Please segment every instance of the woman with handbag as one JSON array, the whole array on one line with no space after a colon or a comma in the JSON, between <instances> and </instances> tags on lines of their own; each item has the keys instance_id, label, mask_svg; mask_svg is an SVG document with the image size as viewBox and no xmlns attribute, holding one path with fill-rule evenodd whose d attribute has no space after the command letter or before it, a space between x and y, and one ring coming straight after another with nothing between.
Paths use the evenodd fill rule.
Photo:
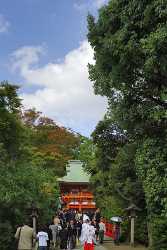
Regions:
<instances>
[{"instance_id":1,"label":"woman with handbag","mask_svg":"<svg viewBox=\"0 0 167 250\"><path fill-rule=\"evenodd\" d=\"M16 232L15 237L18 243L18 245L17 249L20 250L32 250L33 246L33 241L35 237L35 234L33 229L34 228L30 227L30 225L28 221L21 227L18 227Z\"/></svg>"}]
</instances>

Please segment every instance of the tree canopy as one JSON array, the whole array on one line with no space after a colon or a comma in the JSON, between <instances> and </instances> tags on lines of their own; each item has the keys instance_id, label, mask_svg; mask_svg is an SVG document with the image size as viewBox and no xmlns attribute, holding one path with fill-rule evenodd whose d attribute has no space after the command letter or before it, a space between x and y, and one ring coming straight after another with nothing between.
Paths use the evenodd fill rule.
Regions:
<instances>
[{"instance_id":1,"label":"tree canopy","mask_svg":"<svg viewBox=\"0 0 167 250\"><path fill-rule=\"evenodd\" d=\"M167 228L164 223L167 214L165 196L166 198L167 182L166 172L167 166L166 156L167 122L167 32L166 26L167 20L167 6L165 1L154 0L146 1L132 1L112 0L105 6L101 8L97 19L90 15L88 17L88 39L94 50L95 65L89 65L89 76L94 85L95 94L99 94L107 97L109 106L106 118L98 124L93 134L94 141L97 146L97 170L103 169L103 174L110 172L111 174L112 183L122 181L123 193L131 193L133 199L138 203L137 195L137 188L141 193L144 200L142 208L147 211L147 218L144 214L143 221L148 221L148 227L150 244L154 250L164 250L166 242L163 235L167 233ZM105 178L100 181L106 184L106 191L109 187ZM134 182L140 184L133 189Z\"/></svg>"},{"instance_id":2,"label":"tree canopy","mask_svg":"<svg viewBox=\"0 0 167 250\"><path fill-rule=\"evenodd\" d=\"M73 158L75 154L80 141L80 136L64 127L59 126L52 120L43 116L38 112L33 109L22 112L22 108L21 101L17 93L18 87L3 81L0 85L0 191L0 215L1 219L0 230L0 245L2 250L10 249L14 248L13 239L17 225L22 225L27 217L27 210L34 201L40 210L40 214L39 219L40 223L48 223L58 208L59 196L59 189L57 177L64 175L66 171L65 167L68 160Z\"/></svg>"}]
</instances>

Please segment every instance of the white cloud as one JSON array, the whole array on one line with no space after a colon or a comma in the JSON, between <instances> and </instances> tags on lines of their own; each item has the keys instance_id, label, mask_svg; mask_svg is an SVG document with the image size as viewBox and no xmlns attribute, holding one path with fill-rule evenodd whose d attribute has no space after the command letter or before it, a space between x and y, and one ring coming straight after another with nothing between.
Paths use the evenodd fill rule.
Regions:
<instances>
[{"instance_id":1,"label":"white cloud","mask_svg":"<svg viewBox=\"0 0 167 250\"><path fill-rule=\"evenodd\" d=\"M108 0L95 0L94 3L97 8L99 8L108 3Z\"/></svg>"},{"instance_id":2,"label":"white cloud","mask_svg":"<svg viewBox=\"0 0 167 250\"><path fill-rule=\"evenodd\" d=\"M79 11L86 11L86 12L96 9L94 10L98 9L104 5L108 3L109 0L86 0L88 1L82 0L76 0L76 2L74 4L74 8Z\"/></svg>"},{"instance_id":3,"label":"white cloud","mask_svg":"<svg viewBox=\"0 0 167 250\"><path fill-rule=\"evenodd\" d=\"M0 16L0 33L3 33L8 31L10 25L9 21L5 19L5 18L1 13Z\"/></svg>"},{"instance_id":4,"label":"white cloud","mask_svg":"<svg viewBox=\"0 0 167 250\"><path fill-rule=\"evenodd\" d=\"M41 67L37 66L40 59L40 55L44 52L42 47L23 47L19 49L12 54L12 69L17 70L27 83L36 86L36 91L30 94L28 93L24 93L20 96L23 98L23 103L26 108L35 107L46 115L63 124L77 131L86 133L93 129L96 124L104 116L106 105L106 100L99 96L95 96L93 92L92 84L88 79L88 71L87 66L88 62L93 63L93 51L88 42L84 40L77 49L70 51L65 57L63 62L59 63L48 63Z\"/></svg>"}]
</instances>

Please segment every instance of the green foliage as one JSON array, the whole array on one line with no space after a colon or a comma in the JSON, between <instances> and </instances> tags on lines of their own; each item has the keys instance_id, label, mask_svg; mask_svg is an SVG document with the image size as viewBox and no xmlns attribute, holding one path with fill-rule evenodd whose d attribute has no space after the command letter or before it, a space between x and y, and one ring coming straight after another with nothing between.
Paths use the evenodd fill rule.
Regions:
<instances>
[{"instance_id":1,"label":"green foliage","mask_svg":"<svg viewBox=\"0 0 167 250\"><path fill-rule=\"evenodd\" d=\"M113 190L113 183L118 183L120 195L130 196L133 201L143 209L142 217L143 233L145 229L144 221L147 221L149 226L149 239L153 249L164 249L165 243L160 224L162 222L162 227L165 233L166 229L162 219L166 216L167 201L166 197L167 183L166 177L167 161L166 155L167 121L167 66L167 31L166 27L167 17L167 6L165 1L156 0L144 1L131 1L111 0L108 5L100 9L99 16L97 20L89 14L88 19L88 38L94 50L95 65L89 65L89 75L94 85L94 89L96 94L107 96L109 104L107 116L107 123L105 120L99 123L93 135L97 148L97 172L102 170L106 172L92 177L96 184L105 184L103 193L107 192L108 195L113 195L109 188ZM110 180L109 184L105 178L100 178L108 174ZM140 241L145 238L145 232L143 236L140 234ZM157 227L154 222L158 216ZM124 139L120 140L120 135ZM159 233L159 241L157 239Z\"/></svg>"},{"instance_id":2,"label":"green foliage","mask_svg":"<svg viewBox=\"0 0 167 250\"><path fill-rule=\"evenodd\" d=\"M87 172L93 174L95 171L96 173L96 156L95 158L96 147L93 143L92 139L84 137L81 137L81 143L78 150L76 158L81 161L83 162L83 166Z\"/></svg>"},{"instance_id":3,"label":"green foliage","mask_svg":"<svg viewBox=\"0 0 167 250\"><path fill-rule=\"evenodd\" d=\"M8 153L11 158L15 158L18 156L20 147L19 147L21 142L24 135L22 125L19 119L18 120L20 109L21 104L16 92L18 88L18 87L14 85L10 85L6 82L2 82L0 86L0 143L2 143L4 148L6 149Z\"/></svg>"},{"instance_id":4,"label":"green foliage","mask_svg":"<svg viewBox=\"0 0 167 250\"><path fill-rule=\"evenodd\" d=\"M163 13L167 12L167 8L162 1L127 1L123 3L120 1L110 1L109 5L101 9L97 23L90 15L88 18L89 31L88 38L95 52L96 65L90 67L90 78L95 82L95 89L97 93L102 94L114 99L115 89L120 91L124 94L130 94L133 92L134 97L138 97L139 99L146 98L156 104L166 107L166 104L161 96L165 90L165 82L162 80L165 78L166 70L166 38L166 19Z\"/></svg>"},{"instance_id":5,"label":"green foliage","mask_svg":"<svg viewBox=\"0 0 167 250\"><path fill-rule=\"evenodd\" d=\"M138 150L136 155L136 159L137 169L142 180L146 196L147 205L148 213L148 219L151 226L152 230L153 249L165 249L167 244L165 235L167 231L167 226L164 222L167 217L167 199L166 201L167 193L167 155L166 138L158 138L156 139L149 139L145 140Z\"/></svg>"},{"instance_id":6,"label":"green foliage","mask_svg":"<svg viewBox=\"0 0 167 250\"><path fill-rule=\"evenodd\" d=\"M136 162L138 167L137 168L140 176L142 180L145 191L148 204L150 219L155 212L155 214L162 214L167 217L166 203L167 189L167 173L166 169L167 165L167 155L166 138L162 139L156 138L158 139L148 139L144 141L143 145L140 146L136 155Z\"/></svg>"},{"instance_id":7,"label":"green foliage","mask_svg":"<svg viewBox=\"0 0 167 250\"><path fill-rule=\"evenodd\" d=\"M79 156L85 163L85 168L91 175L91 182L97 206L101 208L102 213L105 218L109 219L113 216L121 216L126 217L124 210L132 201L134 203L142 209L140 223L137 223L136 235L136 240L142 242L147 242L147 229L144 223L146 219L145 198L141 182L136 174L135 163L135 156L137 145L134 143L128 143L125 133L124 133L111 123L111 119L106 119L100 122L93 134L93 141L90 139L85 139L79 148L81 148ZM129 233L129 223L127 218L123 224L122 236L122 240L127 238Z\"/></svg>"},{"instance_id":8,"label":"green foliage","mask_svg":"<svg viewBox=\"0 0 167 250\"><path fill-rule=\"evenodd\" d=\"M14 233L12 229L11 223L8 221L4 222L6 223L0 223L0 240L1 250L12 249L14 245L14 239L13 235ZM11 244L11 239L13 239L13 242L11 246Z\"/></svg>"},{"instance_id":9,"label":"green foliage","mask_svg":"<svg viewBox=\"0 0 167 250\"><path fill-rule=\"evenodd\" d=\"M29 136L32 144L36 152L43 158L43 162L47 169L53 170L54 175L61 177L65 175L66 171L66 167L68 160L73 159L76 155L80 142L80 135L79 135L71 130L64 127L59 126L51 119L42 115L42 113L37 111L34 109L30 109L25 111L22 115L22 119L24 123L28 129Z\"/></svg>"},{"instance_id":10,"label":"green foliage","mask_svg":"<svg viewBox=\"0 0 167 250\"><path fill-rule=\"evenodd\" d=\"M4 82L0 86L0 191L0 215L1 219L0 230L1 233L0 242L1 249L14 249L14 234L17 226L23 224L27 216L29 216L27 210L30 206L33 200L40 209L40 218L39 216L40 223L45 223L49 221L58 205L59 190L57 180L51 166L53 164L52 159L44 155L36 150L31 141L32 132L30 127L24 125L21 119L21 114L20 110L21 104L17 94L17 87Z\"/></svg>"},{"instance_id":11,"label":"green foliage","mask_svg":"<svg viewBox=\"0 0 167 250\"><path fill-rule=\"evenodd\" d=\"M159 250L160 248L158 247L161 247L162 250L165 250L167 245L167 236L166 238L167 232L166 217L156 217L152 222L152 226L153 230L152 231L153 243L152 249Z\"/></svg>"}]
</instances>

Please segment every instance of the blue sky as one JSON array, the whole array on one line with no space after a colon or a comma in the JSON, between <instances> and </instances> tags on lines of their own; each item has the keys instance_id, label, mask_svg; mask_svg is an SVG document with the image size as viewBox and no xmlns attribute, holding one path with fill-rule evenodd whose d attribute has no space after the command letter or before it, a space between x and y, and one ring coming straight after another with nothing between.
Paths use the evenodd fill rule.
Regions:
<instances>
[{"instance_id":1,"label":"blue sky","mask_svg":"<svg viewBox=\"0 0 167 250\"><path fill-rule=\"evenodd\" d=\"M94 96L92 87L92 83L88 80L87 63L93 61L93 52L88 43L86 38L87 30L86 18L88 11L97 16L97 9L107 2L107 0L5 0L1 0L0 23L0 46L1 50L0 65L1 71L0 80L7 80L21 85L20 95L23 100L25 108L35 107L46 115L52 118L59 123L69 127L82 134L89 135L93 130L98 120L103 118L106 106L106 101L101 97Z\"/></svg>"}]
</instances>

